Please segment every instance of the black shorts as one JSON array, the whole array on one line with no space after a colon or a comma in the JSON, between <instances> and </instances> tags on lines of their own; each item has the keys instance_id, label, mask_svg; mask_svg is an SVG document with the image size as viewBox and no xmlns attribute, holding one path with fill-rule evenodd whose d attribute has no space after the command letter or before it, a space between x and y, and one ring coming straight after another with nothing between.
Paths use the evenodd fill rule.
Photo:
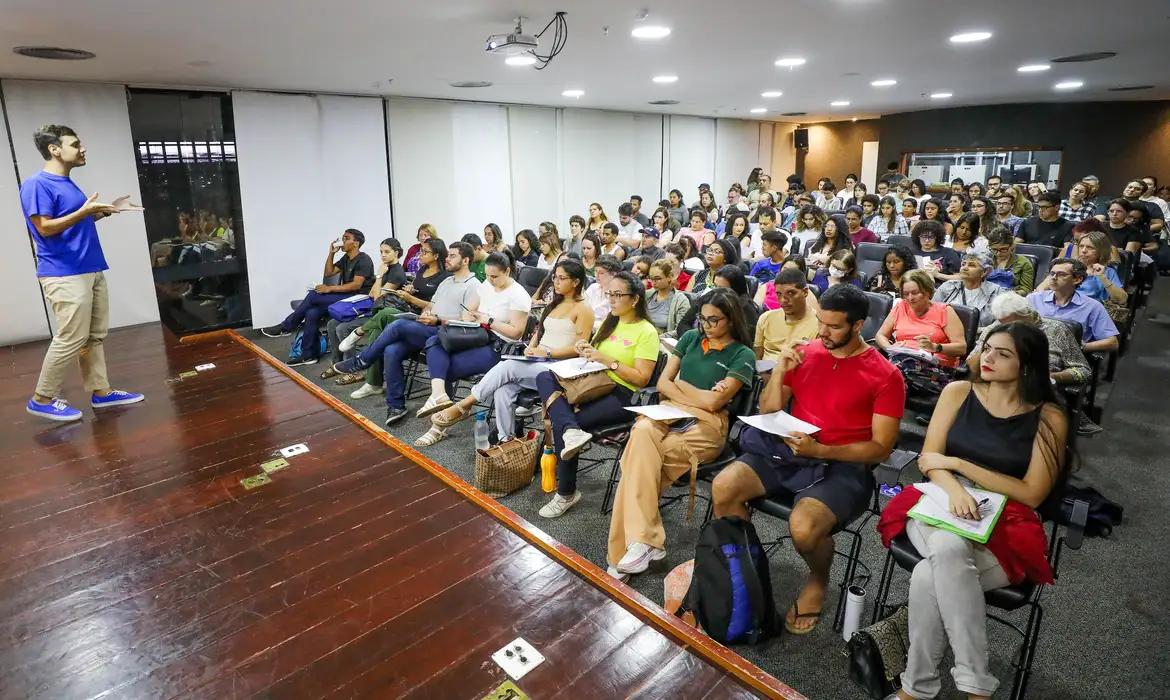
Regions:
<instances>
[{"instance_id":1,"label":"black shorts","mask_svg":"<svg viewBox=\"0 0 1170 700\"><path fill-rule=\"evenodd\" d=\"M764 486L768 497L788 493L794 495L794 504L805 498L811 498L822 503L832 511L839 525L843 526L862 515L869 506L876 483L871 469L866 465L858 463L812 460L795 456L781 438L757 431L755 436L745 435L755 428L749 428L741 439L741 445L756 449L746 449L739 460L752 468Z\"/></svg>"}]
</instances>

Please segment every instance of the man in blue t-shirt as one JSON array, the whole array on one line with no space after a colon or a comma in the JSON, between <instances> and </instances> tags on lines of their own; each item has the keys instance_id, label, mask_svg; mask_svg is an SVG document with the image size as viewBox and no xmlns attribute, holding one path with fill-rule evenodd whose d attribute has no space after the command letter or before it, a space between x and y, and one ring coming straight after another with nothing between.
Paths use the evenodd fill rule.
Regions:
<instances>
[{"instance_id":1,"label":"man in blue t-shirt","mask_svg":"<svg viewBox=\"0 0 1170 700\"><path fill-rule=\"evenodd\" d=\"M785 247L787 243L787 236L781 231L768 231L761 234L762 244L762 253L764 257L755 263L749 273L763 284L773 280L785 263Z\"/></svg>"},{"instance_id":2,"label":"man in blue t-shirt","mask_svg":"<svg viewBox=\"0 0 1170 700\"><path fill-rule=\"evenodd\" d=\"M104 340L108 331L109 303L104 271L108 268L97 233L96 221L123 211L143 211L142 207L130 203L128 194L109 204L99 203L97 192L87 197L69 177L72 169L86 165L86 152L73 129L62 125L47 125L34 132L34 143L46 161L44 169L26 180L20 187L20 196L28 230L35 243L38 279L55 315L58 328L46 354L33 398L29 400L26 410L31 414L57 421L75 421L82 417L81 411L68 405L59 395L66 373L76 357L79 363L85 389L91 393L91 405L94 409L142 402L143 395L109 389L104 354Z\"/></svg>"}]
</instances>

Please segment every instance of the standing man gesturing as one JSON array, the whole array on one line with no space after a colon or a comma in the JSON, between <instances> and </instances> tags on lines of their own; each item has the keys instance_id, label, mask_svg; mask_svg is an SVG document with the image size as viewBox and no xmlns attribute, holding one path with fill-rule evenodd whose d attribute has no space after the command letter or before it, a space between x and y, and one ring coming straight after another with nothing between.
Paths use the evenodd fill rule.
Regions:
<instances>
[{"instance_id":1,"label":"standing man gesturing","mask_svg":"<svg viewBox=\"0 0 1170 700\"><path fill-rule=\"evenodd\" d=\"M20 196L29 232L36 245L37 275L57 321L57 331L47 351L34 395L27 405L28 413L56 421L81 420L81 411L68 405L59 395L66 373L76 357L79 363L85 388L91 395L91 405L94 409L142 402L144 395L110 389L107 377L103 343L108 332L109 302L104 272L108 268L97 233L96 221L123 211L143 211L142 207L130 203L128 194L109 204L99 203L97 192L87 197L69 177L72 169L86 165L86 152L75 132L66 125L46 125L34 133L34 143L46 161L45 168L21 184Z\"/></svg>"}]
</instances>

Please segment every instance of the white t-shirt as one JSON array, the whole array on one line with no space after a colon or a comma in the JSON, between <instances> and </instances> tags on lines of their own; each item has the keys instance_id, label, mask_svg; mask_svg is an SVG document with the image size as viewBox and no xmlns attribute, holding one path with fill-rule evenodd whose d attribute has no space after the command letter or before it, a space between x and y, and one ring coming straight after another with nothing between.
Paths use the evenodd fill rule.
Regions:
<instances>
[{"instance_id":1,"label":"white t-shirt","mask_svg":"<svg viewBox=\"0 0 1170 700\"><path fill-rule=\"evenodd\" d=\"M603 286L599 283L594 283L587 288L583 294L583 299L592 309L595 316L596 324L602 321L610 314L610 307L609 300L605 293Z\"/></svg>"},{"instance_id":2,"label":"white t-shirt","mask_svg":"<svg viewBox=\"0 0 1170 700\"><path fill-rule=\"evenodd\" d=\"M517 311L527 314L531 309L531 298L523 286L514 281L504 290L499 291L488 282L483 281L479 290L479 297L480 301L478 311L498 320L509 321L510 312Z\"/></svg>"},{"instance_id":3,"label":"white t-shirt","mask_svg":"<svg viewBox=\"0 0 1170 700\"><path fill-rule=\"evenodd\" d=\"M619 235L620 237L632 239L640 242L641 238L640 230L644 227L635 219L631 218L630 222L624 226L619 224Z\"/></svg>"}]
</instances>

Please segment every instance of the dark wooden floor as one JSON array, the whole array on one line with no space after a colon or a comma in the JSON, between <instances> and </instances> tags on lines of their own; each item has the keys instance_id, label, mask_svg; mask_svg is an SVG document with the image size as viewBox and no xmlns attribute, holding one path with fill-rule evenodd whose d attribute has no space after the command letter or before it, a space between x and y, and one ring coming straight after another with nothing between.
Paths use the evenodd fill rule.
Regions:
<instances>
[{"instance_id":1,"label":"dark wooden floor","mask_svg":"<svg viewBox=\"0 0 1170 700\"><path fill-rule=\"evenodd\" d=\"M93 414L75 375L64 395L87 414L82 424L49 425L22 412L40 364L44 343L0 350L0 696L8 698L337 698L480 698L507 678L488 657L518 635L530 640L549 660L518 683L532 698L754 698L738 681L640 620L604 593L508 529L497 519L228 338L185 346L170 342L158 326L116 331L106 343L110 374L117 387L147 393L146 404ZM248 492L238 483L281 447L301 442L311 448L266 485ZM166 380L207 361L216 369L168 386Z\"/></svg>"}]
</instances>

